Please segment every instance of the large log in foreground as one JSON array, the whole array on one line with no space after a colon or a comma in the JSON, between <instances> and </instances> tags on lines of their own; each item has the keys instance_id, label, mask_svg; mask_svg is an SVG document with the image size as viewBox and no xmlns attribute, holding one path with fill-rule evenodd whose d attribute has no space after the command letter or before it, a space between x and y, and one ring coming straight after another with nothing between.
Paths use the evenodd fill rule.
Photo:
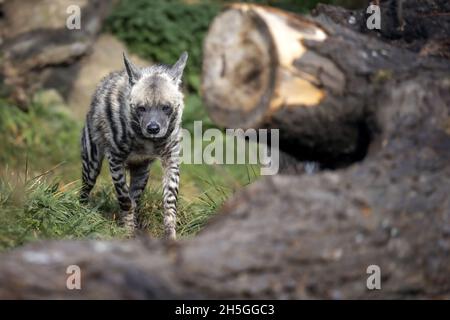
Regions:
<instances>
[{"instance_id":1,"label":"large log in foreground","mask_svg":"<svg viewBox=\"0 0 450 320\"><path fill-rule=\"evenodd\" d=\"M212 119L221 126L229 128L280 128L280 148L301 160L311 160L320 162L326 167L336 167L360 160L366 155L368 145L374 132L377 128L370 115L377 106L377 94L383 83L392 78L402 79L414 73L422 66L423 60L415 54L387 45L366 36L352 32L329 21L318 22L276 9L248 4L235 4L216 17L205 40L202 85L204 100Z\"/></svg>"},{"instance_id":2,"label":"large log in foreground","mask_svg":"<svg viewBox=\"0 0 450 320\"><path fill-rule=\"evenodd\" d=\"M295 298L385 298L450 298L450 154L450 63L424 58L418 64L417 74L410 73L403 78L387 77L372 88L379 93L371 103L373 110L370 116L378 129L370 145L370 151L364 160L344 169L310 175L265 177L227 201L219 215L195 238L174 243L148 239L121 242L91 241L59 241L35 243L0 256L0 298ZM81 267L81 290L68 290L66 269L70 264ZM366 285L368 277L367 270L370 265L378 265L381 271L381 290L369 290ZM384 47L389 52L404 53L406 62L412 56L419 60L415 54L370 40L371 45ZM394 55L384 57L387 64L392 57L394 65L400 57ZM348 59L359 54L359 41ZM329 123L325 116L317 119L318 125ZM346 30L348 37L360 38L357 34Z\"/></svg>"}]
</instances>

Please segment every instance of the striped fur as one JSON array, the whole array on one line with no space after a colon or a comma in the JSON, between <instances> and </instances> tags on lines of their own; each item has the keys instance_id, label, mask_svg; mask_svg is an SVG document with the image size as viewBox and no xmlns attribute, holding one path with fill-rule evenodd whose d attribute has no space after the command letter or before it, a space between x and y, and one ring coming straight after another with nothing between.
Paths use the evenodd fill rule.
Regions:
<instances>
[{"instance_id":1,"label":"striped fur","mask_svg":"<svg viewBox=\"0 0 450 320\"><path fill-rule=\"evenodd\" d=\"M188 55L184 52L174 66L157 65L141 69L134 66L124 54L125 70L112 73L103 79L93 96L91 104L82 133L81 143L82 147L82 187L79 200L86 202L100 172L103 159L107 159L121 211L121 222L132 232L136 226L135 209L146 186L149 174L149 166L158 157L161 161L164 172L163 184L164 224L166 237L174 239L176 235L176 206L179 184L179 161L181 130L180 125L184 106L180 83ZM128 170L130 175L129 187L125 178Z\"/></svg>"}]
</instances>

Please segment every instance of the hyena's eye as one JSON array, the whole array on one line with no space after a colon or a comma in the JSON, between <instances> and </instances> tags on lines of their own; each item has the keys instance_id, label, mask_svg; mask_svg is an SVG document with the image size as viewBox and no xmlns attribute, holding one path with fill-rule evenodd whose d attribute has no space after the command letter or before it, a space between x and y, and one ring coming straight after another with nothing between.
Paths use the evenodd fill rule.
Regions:
<instances>
[{"instance_id":1,"label":"hyena's eye","mask_svg":"<svg viewBox=\"0 0 450 320\"><path fill-rule=\"evenodd\" d=\"M145 112L146 108L143 106L138 106L136 109L138 113L142 113Z\"/></svg>"},{"instance_id":2,"label":"hyena's eye","mask_svg":"<svg viewBox=\"0 0 450 320\"><path fill-rule=\"evenodd\" d=\"M167 105L163 105L162 107L162 111L167 114L170 114L171 112L171 107Z\"/></svg>"}]
</instances>

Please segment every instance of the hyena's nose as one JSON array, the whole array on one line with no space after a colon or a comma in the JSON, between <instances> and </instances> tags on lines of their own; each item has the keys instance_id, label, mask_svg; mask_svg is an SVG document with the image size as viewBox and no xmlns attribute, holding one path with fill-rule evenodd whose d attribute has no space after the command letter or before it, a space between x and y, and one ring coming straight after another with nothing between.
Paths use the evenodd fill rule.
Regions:
<instances>
[{"instance_id":1,"label":"hyena's nose","mask_svg":"<svg viewBox=\"0 0 450 320\"><path fill-rule=\"evenodd\" d=\"M154 121L151 121L147 126L147 132L150 134L156 134L160 131L160 127L158 123Z\"/></svg>"}]
</instances>

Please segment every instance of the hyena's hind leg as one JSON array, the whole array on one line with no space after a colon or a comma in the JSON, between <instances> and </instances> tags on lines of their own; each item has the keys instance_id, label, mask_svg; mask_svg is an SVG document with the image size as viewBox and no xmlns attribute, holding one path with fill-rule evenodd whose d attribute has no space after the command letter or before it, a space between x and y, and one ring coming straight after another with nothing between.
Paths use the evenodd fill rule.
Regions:
<instances>
[{"instance_id":1,"label":"hyena's hind leg","mask_svg":"<svg viewBox=\"0 0 450 320\"><path fill-rule=\"evenodd\" d=\"M95 184L97 178L101 170L102 163L104 156L103 150L96 145L92 140L90 135L88 126L85 126L82 133L81 146L82 144L82 150L81 154L82 158L82 185L80 193L80 202L85 203L88 201L89 195Z\"/></svg>"}]
</instances>

